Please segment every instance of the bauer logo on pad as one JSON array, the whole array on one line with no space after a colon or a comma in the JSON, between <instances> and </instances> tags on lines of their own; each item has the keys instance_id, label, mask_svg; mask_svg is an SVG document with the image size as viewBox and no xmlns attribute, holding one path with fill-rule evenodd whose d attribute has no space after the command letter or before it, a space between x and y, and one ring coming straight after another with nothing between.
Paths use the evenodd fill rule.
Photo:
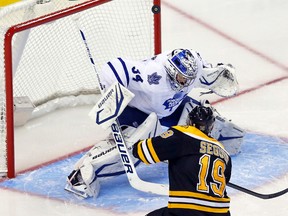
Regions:
<instances>
[{"instance_id":1,"label":"bauer logo on pad","mask_svg":"<svg viewBox=\"0 0 288 216\"><path fill-rule=\"evenodd\" d=\"M88 114L91 119L103 128L106 129L111 126L111 125L116 119L123 111L128 104L133 98L134 94L128 90L128 89L121 85L117 82L115 82L102 96L100 99Z\"/></svg>"}]
</instances>

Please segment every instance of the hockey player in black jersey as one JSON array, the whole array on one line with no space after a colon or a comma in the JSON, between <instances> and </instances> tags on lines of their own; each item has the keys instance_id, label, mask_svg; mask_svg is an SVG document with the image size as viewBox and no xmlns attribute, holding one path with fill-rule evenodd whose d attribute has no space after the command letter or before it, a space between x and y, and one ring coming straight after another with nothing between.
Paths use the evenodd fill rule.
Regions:
<instances>
[{"instance_id":1,"label":"hockey player in black jersey","mask_svg":"<svg viewBox=\"0 0 288 216\"><path fill-rule=\"evenodd\" d=\"M186 126L174 126L159 136L139 141L133 145L133 155L138 158L146 164L151 164L168 160L169 172L169 197L168 206L149 213L147 216L230 216L229 207L230 199L227 195L226 186L230 179L232 166L230 156L224 148L222 144L209 136L214 124L215 118L212 110L210 106L201 105L196 107L189 113Z\"/></svg>"}]
</instances>

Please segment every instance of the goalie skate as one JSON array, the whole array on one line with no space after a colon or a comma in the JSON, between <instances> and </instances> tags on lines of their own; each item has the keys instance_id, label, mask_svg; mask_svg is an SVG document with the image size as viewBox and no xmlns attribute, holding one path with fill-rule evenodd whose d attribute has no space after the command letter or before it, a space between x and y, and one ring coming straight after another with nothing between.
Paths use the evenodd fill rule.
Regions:
<instances>
[{"instance_id":1,"label":"goalie skate","mask_svg":"<svg viewBox=\"0 0 288 216\"><path fill-rule=\"evenodd\" d=\"M75 194L73 195L77 195L77 197L85 199L92 196L96 197L98 196L99 188L100 188L99 181L97 180L92 181L90 184L85 183L83 180L80 170L75 170L68 176L67 180L67 184L66 184L64 189L69 192Z\"/></svg>"},{"instance_id":2,"label":"goalie skate","mask_svg":"<svg viewBox=\"0 0 288 216\"><path fill-rule=\"evenodd\" d=\"M81 198L85 199L88 198L88 194L84 192L84 188L80 190L76 190L71 184L66 184L64 189L69 192L72 193L78 197Z\"/></svg>"},{"instance_id":3,"label":"goalie skate","mask_svg":"<svg viewBox=\"0 0 288 216\"><path fill-rule=\"evenodd\" d=\"M85 193L85 188L83 187L87 187L83 184L81 186L81 183L78 187L80 188L76 189L75 187L77 187L75 184L74 187L72 182L74 178L75 179L77 175L77 171L74 170L68 177L67 180L67 184L65 186L65 190L74 194L78 196L83 198L87 198L89 194Z\"/></svg>"}]
</instances>

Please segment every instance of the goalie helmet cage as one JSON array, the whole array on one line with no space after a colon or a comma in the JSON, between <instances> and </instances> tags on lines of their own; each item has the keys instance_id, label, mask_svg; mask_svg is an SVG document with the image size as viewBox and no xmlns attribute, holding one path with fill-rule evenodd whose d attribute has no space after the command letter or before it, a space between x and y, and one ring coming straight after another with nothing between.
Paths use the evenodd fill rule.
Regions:
<instances>
[{"instance_id":1,"label":"goalie helmet cage","mask_svg":"<svg viewBox=\"0 0 288 216\"><path fill-rule=\"evenodd\" d=\"M36 118L48 112L77 103L82 104L92 104L96 102L91 98L95 98L95 94L99 94L96 77L87 54L75 22L84 30L94 58L96 67L99 70L103 64L113 58L120 57L126 57L138 60L150 57L161 52L161 33L160 0L80 0L76 1L66 0L27 0L11 5L0 10L0 35L1 39L0 80L0 176L11 178L16 176L15 168L14 133L15 126L21 127L27 120ZM17 109L20 109L20 122L16 123L17 119L15 117Z\"/></svg>"}]
</instances>

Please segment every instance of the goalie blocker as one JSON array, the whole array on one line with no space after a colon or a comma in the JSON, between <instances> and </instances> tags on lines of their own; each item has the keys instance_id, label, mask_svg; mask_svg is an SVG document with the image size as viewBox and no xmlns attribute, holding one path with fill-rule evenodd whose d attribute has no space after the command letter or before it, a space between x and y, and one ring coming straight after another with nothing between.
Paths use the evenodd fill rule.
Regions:
<instances>
[{"instance_id":1,"label":"goalie blocker","mask_svg":"<svg viewBox=\"0 0 288 216\"><path fill-rule=\"evenodd\" d=\"M107 89L108 90L103 93L101 98L100 99L92 109L88 115L95 123L99 125L104 129L108 129L117 118L123 111L131 100L132 100L135 95L130 91L126 88L117 82L115 82Z\"/></svg>"}]
</instances>

